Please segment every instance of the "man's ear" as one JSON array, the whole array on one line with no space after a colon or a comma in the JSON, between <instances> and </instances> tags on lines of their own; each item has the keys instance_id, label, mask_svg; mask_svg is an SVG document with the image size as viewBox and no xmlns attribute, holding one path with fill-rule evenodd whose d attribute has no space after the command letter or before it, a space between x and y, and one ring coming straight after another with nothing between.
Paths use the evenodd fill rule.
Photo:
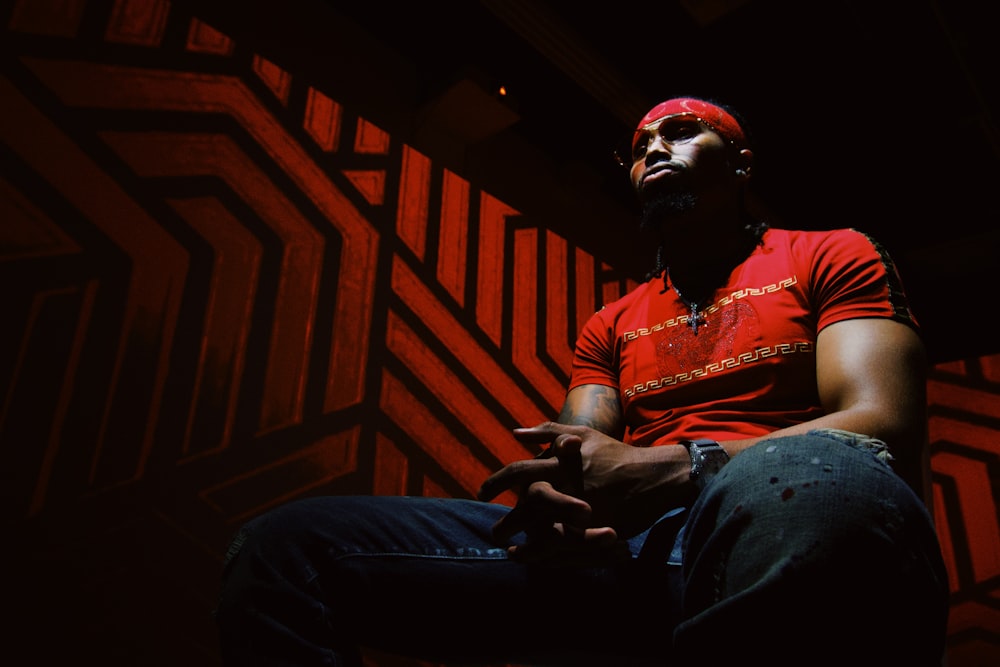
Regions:
<instances>
[{"instance_id":1,"label":"man's ear","mask_svg":"<svg viewBox=\"0 0 1000 667\"><path fill-rule=\"evenodd\" d=\"M736 162L736 175L742 178L749 178L751 171L753 160L753 152L749 149L741 149Z\"/></svg>"}]
</instances>

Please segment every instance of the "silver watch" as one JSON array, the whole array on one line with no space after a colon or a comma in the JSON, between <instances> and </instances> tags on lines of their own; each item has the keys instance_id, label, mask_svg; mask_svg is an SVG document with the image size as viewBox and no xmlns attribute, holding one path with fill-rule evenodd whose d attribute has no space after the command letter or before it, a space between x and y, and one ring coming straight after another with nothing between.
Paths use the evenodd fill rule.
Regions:
<instances>
[{"instance_id":1,"label":"silver watch","mask_svg":"<svg viewBox=\"0 0 1000 667\"><path fill-rule=\"evenodd\" d=\"M711 478L715 476L730 459L729 455L718 442L710 439L696 439L694 440L684 440L679 443L687 448L691 458L691 465L690 478L700 492Z\"/></svg>"}]
</instances>

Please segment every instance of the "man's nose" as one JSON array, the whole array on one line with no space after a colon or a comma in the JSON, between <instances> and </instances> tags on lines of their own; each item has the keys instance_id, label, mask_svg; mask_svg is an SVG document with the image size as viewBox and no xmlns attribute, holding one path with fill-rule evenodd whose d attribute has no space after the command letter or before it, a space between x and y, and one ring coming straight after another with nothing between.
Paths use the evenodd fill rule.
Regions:
<instances>
[{"instance_id":1,"label":"man's nose","mask_svg":"<svg viewBox=\"0 0 1000 667\"><path fill-rule=\"evenodd\" d=\"M653 132L646 140L647 143L645 153L647 161L650 159L650 156L664 154L671 155L671 149L670 144L663 139L659 132Z\"/></svg>"}]
</instances>

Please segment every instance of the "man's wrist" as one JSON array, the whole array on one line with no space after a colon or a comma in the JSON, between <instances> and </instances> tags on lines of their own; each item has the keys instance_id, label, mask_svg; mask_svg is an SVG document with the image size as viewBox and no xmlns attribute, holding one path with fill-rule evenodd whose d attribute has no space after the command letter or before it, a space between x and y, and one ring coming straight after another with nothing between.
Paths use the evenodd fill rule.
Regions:
<instances>
[{"instance_id":1,"label":"man's wrist","mask_svg":"<svg viewBox=\"0 0 1000 667\"><path fill-rule=\"evenodd\" d=\"M708 481L715 476L730 459L725 449L716 441L709 439L682 440L679 444L686 447L691 458L691 464L690 479L699 491L704 488Z\"/></svg>"}]
</instances>

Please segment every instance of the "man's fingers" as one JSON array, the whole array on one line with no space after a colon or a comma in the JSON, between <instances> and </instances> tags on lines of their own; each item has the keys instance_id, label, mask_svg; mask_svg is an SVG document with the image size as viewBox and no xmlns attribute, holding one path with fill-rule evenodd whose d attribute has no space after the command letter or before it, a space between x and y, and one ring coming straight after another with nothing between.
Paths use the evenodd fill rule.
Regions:
<instances>
[{"instance_id":1,"label":"man's fingers","mask_svg":"<svg viewBox=\"0 0 1000 667\"><path fill-rule=\"evenodd\" d=\"M544 444L553 441L557 436L565 434L579 434L581 427L547 421L532 427L524 427L516 428L512 431L516 439L525 444Z\"/></svg>"},{"instance_id":2,"label":"man's fingers","mask_svg":"<svg viewBox=\"0 0 1000 667\"><path fill-rule=\"evenodd\" d=\"M537 458L517 461L510 463L494 473L483 482L477 494L478 499L484 501L491 500L506 490L518 487L524 488L535 482L555 479L559 472L559 461L555 458Z\"/></svg>"},{"instance_id":3,"label":"man's fingers","mask_svg":"<svg viewBox=\"0 0 1000 667\"><path fill-rule=\"evenodd\" d=\"M559 486L569 481L571 493L578 494L582 485L582 461L580 452L585 427L562 424L555 422L544 422L536 426L513 429L515 437L524 444L539 444L550 443L550 447L543 450L532 459L512 462L494 473L484 481L477 493L477 499L489 502L506 490L524 488L535 482L545 480Z\"/></svg>"},{"instance_id":4,"label":"man's fingers","mask_svg":"<svg viewBox=\"0 0 1000 667\"><path fill-rule=\"evenodd\" d=\"M581 438L575 435L564 435L554 440L551 448L554 452L555 458L559 461L562 475L560 490L574 496L582 496L584 490L583 479L582 442Z\"/></svg>"},{"instance_id":5,"label":"man's fingers","mask_svg":"<svg viewBox=\"0 0 1000 667\"><path fill-rule=\"evenodd\" d=\"M555 524L568 524L576 526L585 526L590 522L591 508L586 502L558 491L549 483L544 481L531 484L521 496L516 506L493 526L493 538L499 542L505 542L517 533L524 532L529 534L548 529Z\"/></svg>"}]
</instances>

